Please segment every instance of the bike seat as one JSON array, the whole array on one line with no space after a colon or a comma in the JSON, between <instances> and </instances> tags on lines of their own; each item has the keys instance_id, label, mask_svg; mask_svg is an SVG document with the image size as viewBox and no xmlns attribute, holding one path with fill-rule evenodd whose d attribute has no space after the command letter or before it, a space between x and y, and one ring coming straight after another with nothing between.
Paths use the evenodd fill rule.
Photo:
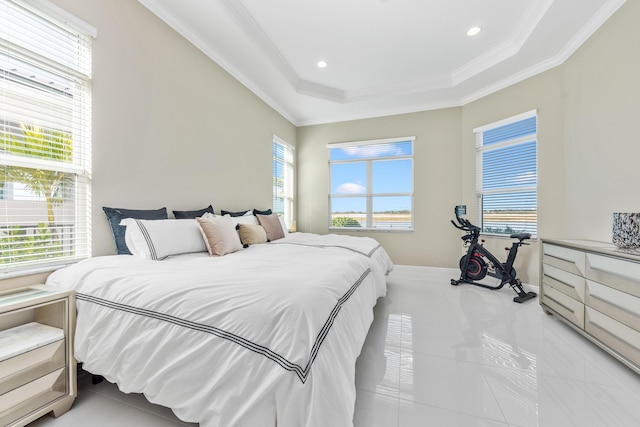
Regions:
<instances>
[{"instance_id":1,"label":"bike seat","mask_svg":"<svg viewBox=\"0 0 640 427\"><path fill-rule=\"evenodd\" d=\"M530 233L519 233L517 234L513 234L509 237L512 238L516 238L521 241L524 240L532 238Z\"/></svg>"}]
</instances>

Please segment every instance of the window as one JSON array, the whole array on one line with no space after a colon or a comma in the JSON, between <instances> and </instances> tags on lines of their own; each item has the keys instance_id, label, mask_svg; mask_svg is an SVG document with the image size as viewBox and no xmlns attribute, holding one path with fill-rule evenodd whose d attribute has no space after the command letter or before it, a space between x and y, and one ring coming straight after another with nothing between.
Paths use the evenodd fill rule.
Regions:
<instances>
[{"instance_id":1,"label":"window","mask_svg":"<svg viewBox=\"0 0 640 427\"><path fill-rule=\"evenodd\" d=\"M32 272L36 269L67 263L90 255L90 158L91 112L90 86L91 74L91 36L95 36L95 30L47 1L29 2L18 0L0 0L0 189L0 272L6 275L17 270Z\"/></svg>"},{"instance_id":2,"label":"window","mask_svg":"<svg viewBox=\"0 0 640 427\"><path fill-rule=\"evenodd\" d=\"M273 211L284 218L286 224L289 229L293 228L294 183L294 147L290 144L274 135L273 140Z\"/></svg>"},{"instance_id":3,"label":"window","mask_svg":"<svg viewBox=\"0 0 640 427\"><path fill-rule=\"evenodd\" d=\"M537 233L537 114L535 110L474 130L476 137L476 193L482 231L488 234L507 235L523 232L530 232L534 237Z\"/></svg>"},{"instance_id":4,"label":"window","mask_svg":"<svg viewBox=\"0 0 640 427\"><path fill-rule=\"evenodd\" d=\"M384 230L413 230L413 145L414 137L404 138L329 144L330 192L329 199L330 205L329 228L354 228Z\"/></svg>"}]
</instances>

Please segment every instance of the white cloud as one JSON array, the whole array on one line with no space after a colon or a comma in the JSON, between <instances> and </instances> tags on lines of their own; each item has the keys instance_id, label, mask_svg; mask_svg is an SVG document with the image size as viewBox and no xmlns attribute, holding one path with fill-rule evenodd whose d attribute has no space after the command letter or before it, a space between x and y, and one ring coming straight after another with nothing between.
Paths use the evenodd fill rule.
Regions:
<instances>
[{"instance_id":1,"label":"white cloud","mask_svg":"<svg viewBox=\"0 0 640 427\"><path fill-rule=\"evenodd\" d=\"M403 153L401 147L396 144L391 143L387 144L381 144L357 146L345 147L341 149L350 156L355 157L378 157L382 155L386 156L393 155L402 155Z\"/></svg>"},{"instance_id":2,"label":"white cloud","mask_svg":"<svg viewBox=\"0 0 640 427\"><path fill-rule=\"evenodd\" d=\"M354 183L344 183L339 186L336 191L340 194L362 194L366 193L366 189L364 186Z\"/></svg>"}]
</instances>

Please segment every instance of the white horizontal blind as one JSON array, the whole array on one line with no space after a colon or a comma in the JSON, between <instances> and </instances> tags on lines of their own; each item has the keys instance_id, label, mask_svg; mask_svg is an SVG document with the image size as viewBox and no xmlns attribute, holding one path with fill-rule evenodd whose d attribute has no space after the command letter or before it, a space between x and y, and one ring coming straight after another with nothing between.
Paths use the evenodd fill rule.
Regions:
<instances>
[{"instance_id":1,"label":"white horizontal blind","mask_svg":"<svg viewBox=\"0 0 640 427\"><path fill-rule=\"evenodd\" d=\"M38 9L38 5L46 5L50 11L56 8L45 1L0 0L0 272L5 273L67 263L90 255L90 213L91 65L91 36L75 29L64 21Z\"/></svg>"},{"instance_id":2,"label":"white horizontal blind","mask_svg":"<svg viewBox=\"0 0 640 427\"><path fill-rule=\"evenodd\" d=\"M293 226L294 184L294 147L290 144L274 135L273 140L273 211L284 218L286 224L290 230Z\"/></svg>"},{"instance_id":3,"label":"white horizontal blind","mask_svg":"<svg viewBox=\"0 0 640 427\"><path fill-rule=\"evenodd\" d=\"M329 198L329 228L335 228L390 230L413 230L413 150L414 136L390 139L329 144L330 191Z\"/></svg>"},{"instance_id":4,"label":"white horizontal blind","mask_svg":"<svg viewBox=\"0 0 640 427\"><path fill-rule=\"evenodd\" d=\"M528 232L535 236L537 232L537 119L536 112L534 111L502 121L495 125L489 125L476 132L476 181L477 185L476 194L483 234L509 235L522 232Z\"/></svg>"}]
</instances>

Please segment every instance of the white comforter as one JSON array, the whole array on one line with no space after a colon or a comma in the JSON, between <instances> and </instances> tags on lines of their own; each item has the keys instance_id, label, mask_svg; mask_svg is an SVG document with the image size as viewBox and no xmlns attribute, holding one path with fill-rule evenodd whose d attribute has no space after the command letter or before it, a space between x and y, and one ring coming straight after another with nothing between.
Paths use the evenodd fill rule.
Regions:
<instances>
[{"instance_id":1,"label":"white comforter","mask_svg":"<svg viewBox=\"0 0 640 427\"><path fill-rule=\"evenodd\" d=\"M53 273L46 284L76 289L78 313L74 354L87 370L117 383L123 392L142 392L152 402L172 408L181 420L200 423L203 427L260 426L294 427L313 426L351 426L355 399L355 364L373 317L372 306L386 291L385 275L393 265L382 247L372 238L296 233L274 243L257 245L223 257L210 257L206 254L181 255L163 261L143 260L130 256L109 256L93 258Z\"/></svg>"}]
</instances>

